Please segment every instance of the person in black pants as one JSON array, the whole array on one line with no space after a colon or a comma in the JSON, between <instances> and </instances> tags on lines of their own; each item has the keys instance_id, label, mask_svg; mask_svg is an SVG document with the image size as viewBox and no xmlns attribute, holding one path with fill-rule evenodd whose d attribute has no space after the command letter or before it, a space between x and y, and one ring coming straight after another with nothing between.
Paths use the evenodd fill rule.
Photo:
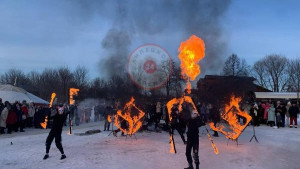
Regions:
<instances>
[{"instance_id":1,"label":"person in black pants","mask_svg":"<svg viewBox=\"0 0 300 169\"><path fill-rule=\"evenodd\" d=\"M186 141L184 136L184 132L182 128L179 123L180 123L179 118L178 120L178 115L179 111L177 106L179 106L177 105L173 107L172 108L171 112L172 122L171 120L170 125L171 131L169 132L173 132L170 134L173 134L175 129L176 130L177 130L180 135L181 138L184 144L186 144Z\"/></svg>"},{"instance_id":2,"label":"person in black pants","mask_svg":"<svg viewBox=\"0 0 300 169\"><path fill-rule=\"evenodd\" d=\"M203 126L204 124L201 119L201 118L197 112L198 111L192 110L191 106L187 109L185 110L189 112L183 112L187 114L190 113L190 117L188 121L187 122L188 131L187 132L187 139L186 152L186 156L189 166L186 168L184 169L194 169L193 164L193 160L194 158L194 164L195 162L196 169L199 169L199 165L200 165L198 153L199 151L199 127ZM191 152L193 148L193 159L191 153Z\"/></svg>"},{"instance_id":3,"label":"person in black pants","mask_svg":"<svg viewBox=\"0 0 300 169\"><path fill-rule=\"evenodd\" d=\"M58 148L61 153L61 160L66 158L66 156L64 153L64 151L61 143L61 139L62 129L65 121L69 112L67 113L64 112L64 108L63 105L59 105L59 106L57 109L57 114L56 114L52 117L51 117L47 119L52 119L53 117L53 122L51 130L46 140L46 153L43 159L45 160L46 159L49 157L49 151L53 140L55 139L55 143L57 148Z\"/></svg>"}]
</instances>

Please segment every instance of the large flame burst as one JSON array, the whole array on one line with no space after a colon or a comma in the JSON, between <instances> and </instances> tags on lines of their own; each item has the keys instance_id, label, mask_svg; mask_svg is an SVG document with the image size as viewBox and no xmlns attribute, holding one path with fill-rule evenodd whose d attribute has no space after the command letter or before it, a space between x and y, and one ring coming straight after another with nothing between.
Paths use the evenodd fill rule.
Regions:
<instances>
[{"instance_id":1,"label":"large flame burst","mask_svg":"<svg viewBox=\"0 0 300 169\"><path fill-rule=\"evenodd\" d=\"M77 96L79 91L79 89L74 88L70 88L69 91L69 103L72 105L75 103L74 96Z\"/></svg>"},{"instance_id":2,"label":"large flame burst","mask_svg":"<svg viewBox=\"0 0 300 169\"><path fill-rule=\"evenodd\" d=\"M225 135L226 138L234 140L238 139L238 138L247 126L250 121L251 121L252 117L245 111L241 110L239 104L242 99L239 97L232 96L231 99L230 103L227 105L225 105L225 111L221 114L221 118L228 122L229 128L232 131L225 131L225 127L222 125L216 126L215 128L213 123L210 123L210 126L213 130L218 131ZM246 120L246 122L242 125L240 124L238 120L238 116L244 117Z\"/></svg>"},{"instance_id":3,"label":"large flame burst","mask_svg":"<svg viewBox=\"0 0 300 169\"><path fill-rule=\"evenodd\" d=\"M202 39L194 35L193 35L186 41L181 43L181 44L178 50L179 54L178 56L181 62L181 73L183 77L187 80L187 85L186 90L187 88L188 93L190 93L191 87L190 80L192 81L196 79L196 77L200 74L200 70L199 61L205 57L205 44Z\"/></svg>"},{"instance_id":4,"label":"large flame burst","mask_svg":"<svg viewBox=\"0 0 300 169\"><path fill-rule=\"evenodd\" d=\"M115 119L114 123L117 128L118 128L126 134L130 136L134 134L139 130L142 125L142 118L144 117L145 113L136 106L134 102L136 100L132 97L130 101L126 103L125 108L124 106L123 110L118 110L116 116L115 114ZM128 128L123 129L120 125L123 120L125 120L128 124ZM132 111L133 108L137 110L138 111L137 115L131 115L133 114Z\"/></svg>"}]
</instances>

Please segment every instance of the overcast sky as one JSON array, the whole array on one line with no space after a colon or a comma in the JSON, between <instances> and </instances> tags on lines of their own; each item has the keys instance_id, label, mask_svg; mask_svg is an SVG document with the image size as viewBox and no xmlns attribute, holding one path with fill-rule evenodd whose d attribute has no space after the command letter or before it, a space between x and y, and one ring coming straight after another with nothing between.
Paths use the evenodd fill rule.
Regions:
<instances>
[{"instance_id":1,"label":"overcast sky","mask_svg":"<svg viewBox=\"0 0 300 169\"><path fill-rule=\"evenodd\" d=\"M28 72L33 70L38 71L48 68L63 66L69 66L72 70L78 65L86 66L89 70L89 76L93 78L98 76L102 76L99 70L99 63L103 57L107 57L106 53L101 44L107 33L115 21L102 13L110 11L109 5L104 7L104 12L95 14L96 8L81 8L86 4L64 0L34 1L29 0L25 1L17 0L0 0L0 74L12 68L16 68ZM233 0L223 15L219 18L222 30L222 36L227 43L226 48L221 55L225 58L232 53L236 53L240 57L244 58L251 64L268 54L281 54L291 58L300 57L300 49L299 45L300 39L300 1L294 0ZM136 28L137 32L128 50L133 50L138 46L144 43L157 43L166 49L176 61L177 49L181 41L186 40L186 36L183 36L179 31L178 35L176 29L172 30L172 37L162 31L154 36L151 34L139 34Z\"/></svg>"}]
</instances>

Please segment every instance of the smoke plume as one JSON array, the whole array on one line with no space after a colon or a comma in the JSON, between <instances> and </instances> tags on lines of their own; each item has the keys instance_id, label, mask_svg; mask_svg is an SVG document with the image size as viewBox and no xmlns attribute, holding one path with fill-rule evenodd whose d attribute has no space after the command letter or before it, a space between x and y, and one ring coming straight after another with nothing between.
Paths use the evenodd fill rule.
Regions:
<instances>
[{"instance_id":1,"label":"smoke plume","mask_svg":"<svg viewBox=\"0 0 300 169\"><path fill-rule=\"evenodd\" d=\"M142 0L125 1L80 1L81 6L86 12L85 16L90 16L96 13L106 19L112 21L111 27L108 31L102 42L101 46L105 51L100 61L100 65L101 71L105 71L109 77L126 71L126 67L127 59L130 53L130 48L134 41L138 41L139 37L150 37L147 39L143 39L144 43L151 42L151 37L159 37L161 36L173 38L174 36L181 40L175 42L163 37L160 43L164 48L164 44L172 47L172 49L167 49L171 53L177 51L181 41L184 41L194 34L202 38L206 44L206 56L201 65L202 72L215 73L219 71L221 62L223 64L224 53L227 47L222 28L221 21L231 2L230 0ZM171 57L177 57L177 52L176 55Z\"/></svg>"}]
</instances>

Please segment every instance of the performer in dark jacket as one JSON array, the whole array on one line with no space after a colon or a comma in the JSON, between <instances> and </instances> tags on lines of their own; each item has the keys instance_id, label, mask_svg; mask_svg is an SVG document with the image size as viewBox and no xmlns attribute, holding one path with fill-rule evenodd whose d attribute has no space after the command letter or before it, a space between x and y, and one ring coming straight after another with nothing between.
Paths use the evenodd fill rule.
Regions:
<instances>
[{"instance_id":1,"label":"performer in dark jacket","mask_svg":"<svg viewBox=\"0 0 300 169\"><path fill-rule=\"evenodd\" d=\"M199 149L199 130L198 128L205 124L202 122L200 117L197 111L193 110L191 106L189 106L189 108L184 110L189 111L190 115L190 117L187 122L188 131L187 132L187 138L186 153L186 157L189 165L190 166L184 169L194 169L193 164L193 160L191 155L191 151L193 148L193 156L196 169L199 169L199 163L200 165L198 153ZM183 112L186 113L188 112Z\"/></svg>"},{"instance_id":2,"label":"performer in dark jacket","mask_svg":"<svg viewBox=\"0 0 300 169\"><path fill-rule=\"evenodd\" d=\"M67 113L64 112L64 108L63 105L59 105L59 106L57 109L57 114L49 118L47 119L49 119L53 118L53 122L51 130L46 140L46 154L43 159L45 160L46 159L49 157L49 152L51 145L51 144L55 137L55 142L56 146L59 150L61 153L61 160L66 158L61 142L61 138L62 130L63 126L69 112Z\"/></svg>"},{"instance_id":3,"label":"performer in dark jacket","mask_svg":"<svg viewBox=\"0 0 300 169\"><path fill-rule=\"evenodd\" d=\"M290 120L290 128L294 127L293 126L293 121L295 125L295 128L297 128L297 114L299 114L299 109L295 102L293 102L291 107L289 108Z\"/></svg>"}]
</instances>

